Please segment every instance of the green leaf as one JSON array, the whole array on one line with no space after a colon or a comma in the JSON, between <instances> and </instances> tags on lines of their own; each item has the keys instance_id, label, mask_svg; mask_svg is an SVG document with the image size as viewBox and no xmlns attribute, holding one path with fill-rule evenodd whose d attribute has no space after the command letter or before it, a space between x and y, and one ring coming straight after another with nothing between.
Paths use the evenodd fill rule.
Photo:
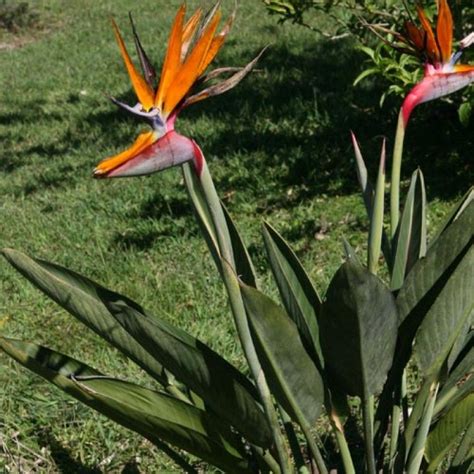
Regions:
<instances>
[{"instance_id":1,"label":"green leaf","mask_svg":"<svg viewBox=\"0 0 474 474\"><path fill-rule=\"evenodd\" d=\"M367 77L371 75L377 74L380 71L376 68L370 68L365 70L357 76L352 85L355 86L361 81Z\"/></svg>"},{"instance_id":2,"label":"green leaf","mask_svg":"<svg viewBox=\"0 0 474 474\"><path fill-rule=\"evenodd\" d=\"M334 276L329 286L320 320L321 342L326 367L339 386L348 394L367 398L380 390L385 380L392 363L397 335L397 311L393 295L381 280L350 259L341 266Z\"/></svg>"},{"instance_id":3,"label":"green leaf","mask_svg":"<svg viewBox=\"0 0 474 474\"><path fill-rule=\"evenodd\" d=\"M247 378L219 355L197 339L155 317L148 317L113 294L103 293L102 298L107 307L117 320L132 337L147 350L149 354L202 398L216 414L233 425L250 441L260 446L268 447L271 442L271 433L263 412L257 401L256 389Z\"/></svg>"},{"instance_id":4,"label":"green leaf","mask_svg":"<svg viewBox=\"0 0 474 474\"><path fill-rule=\"evenodd\" d=\"M434 472L450 449L458 439L458 436L472 424L474 419L474 393L470 393L460 401L447 413L438 421L428 437L426 443L425 455L429 463L427 471Z\"/></svg>"},{"instance_id":5,"label":"green leaf","mask_svg":"<svg viewBox=\"0 0 474 474\"><path fill-rule=\"evenodd\" d=\"M472 113L472 107L470 103L469 102L465 102L459 106L458 111L459 120L464 127L468 127Z\"/></svg>"},{"instance_id":6,"label":"green leaf","mask_svg":"<svg viewBox=\"0 0 474 474\"><path fill-rule=\"evenodd\" d=\"M352 133L351 136L354 149L356 164L356 168L358 179L367 213L372 227L372 220L374 201L374 196L375 192L373 186L369 180L368 173L360 148L354 133ZM392 260L389 240L385 232L382 227L382 240L381 245L385 259L389 268L391 268Z\"/></svg>"},{"instance_id":7,"label":"green leaf","mask_svg":"<svg viewBox=\"0 0 474 474\"><path fill-rule=\"evenodd\" d=\"M465 327L461 330L460 335L456 340L449 354L447 361L447 367L448 371L451 371L458 360L463 351L467 350L470 345L472 347L474 343L474 330L471 330L471 321L469 320L465 323Z\"/></svg>"},{"instance_id":8,"label":"green leaf","mask_svg":"<svg viewBox=\"0 0 474 474\"><path fill-rule=\"evenodd\" d=\"M417 316L421 318L427 311L464 255L473 243L474 213L474 205L472 201L457 219L449 225L428 250L426 257L418 261L407 276L397 298L397 302L399 309L400 323L411 314L411 318ZM420 317L415 313L421 313Z\"/></svg>"},{"instance_id":9,"label":"green leaf","mask_svg":"<svg viewBox=\"0 0 474 474\"><path fill-rule=\"evenodd\" d=\"M343 245L345 257L348 260L352 259L355 263L360 264L355 251L348 241L343 236Z\"/></svg>"},{"instance_id":10,"label":"green leaf","mask_svg":"<svg viewBox=\"0 0 474 474\"><path fill-rule=\"evenodd\" d=\"M323 367L323 362L319 339L319 330L317 320L317 315L322 305L321 300L309 277L295 254L278 232L269 223L264 223L263 232L264 241L273 274L277 284L283 304L288 314L296 324L306 348L315 361Z\"/></svg>"},{"instance_id":11,"label":"green leaf","mask_svg":"<svg viewBox=\"0 0 474 474\"><path fill-rule=\"evenodd\" d=\"M382 149L380 158L378 175L374 194L372 210L370 217L370 228L368 242L368 268L370 272L375 274L380 256L382 243L383 229L384 205L385 183L385 141L383 141Z\"/></svg>"},{"instance_id":12,"label":"green leaf","mask_svg":"<svg viewBox=\"0 0 474 474\"><path fill-rule=\"evenodd\" d=\"M120 424L138 433L159 446L165 441L191 453L227 472L252 472L247 462L240 453L242 449L239 442L228 427L219 419L191 405L164 394L144 388L134 384L103 376L93 369L67 356L38 345L12 339L0 338L0 348L21 364L41 376L74 397Z\"/></svg>"},{"instance_id":13,"label":"green leaf","mask_svg":"<svg viewBox=\"0 0 474 474\"><path fill-rule=\"evenodd\" d=\"M463 435L451 463L449 470L449 474L465 474L472 473L474 468L474 444L472 441L474 438L474 421L470 425Z\"/></svg>"},{"instance_id":14,"label":"green leaf","mask_svg":"<svg viewBox=\"0 0 474 474\"><path fill-rule=\"evenodd\" d=\"M255 272L250 256L244 243L228 211L221 201L221 205L226 219L226 223L229 230L229 234L235 259L236 271L242 281L246 284L253 287L257 287Z\"/></svg>"},{"instance_id":15,"label":"green leaf","mask_svg":"<svg viewBox=\"0 0 474 474\"><path fill-rule=\"evenodd\" d=\"M474 187L471 187L463 196L453 207L451 211L438 231L436 235L432 240L431 246L443 232L462 214L471 203L474 199Z\"/></svg>"},{"instance_id":16,"label":"green leaf","mask_svg":"<svg viewBox=\"0 0 474 474\"><path fill-rule=\"evenodd\" d=\"M413 173L405 204L397 232L392 247L394 250L394 260L391 281L391 290L398 290L402 285L404 280L416 261L425 256L426 252L426 195L423 176L419 169Z\"/></svg>"},{"instance_id":17,"label":"green leaf","mask_svg":"<svg viewBox=\"0 0 474 474\"><path fill-rule=\"evenodd\" d=\"M468 393L474 390L474 337L471 337L456 361L456 364L448 375L438 395L434 415L436 417L464 397Z\"/></svg>"},{"instance_id":18,"label":"green leaf","mask_svg":"<svg viewBox=\"0 0 474 474\"><path fill-rule=\"evenodd\" d=\"M276 399L292 418L309 426L313 426L321 411L322 404L324 400L324 388L322 379L314 363L304 348L302 340L295 324L282 309L270 299L257 290L242 284L241 289L259 359L272 392Z\"/></svg>"},{"instance_id":19,"label":"green leaf","mask_svg":"<svg viewBox=\"0 0 474 474\"><path fill-rule=\"evenodd\" d=\"M458 337L464 337L462 330L473 321L474 307L474 273L472 269L474 265L474 248L471 247L462 259L434 301L421 323L415 338L414 350L418 360L420 368L425 375L432 374L439 371Z\"/></svg>"},{"instance_id":20,"label":"green leaf","mask_svg":"<svg viewBox=\"0 0 474 474\"><path fill-rule=\"evenodd\" d=\"M38 259L31 258L20 252L10 249L3 249L2 253L9 263L34 285L84 324L126 355L158 381L166 387L169 383L166 374L162 365L156 361L138 344L126 332L117 322L104 305L99 295L105 291L104 287L81 275L58 265ZM137 304L118 294L117 298L127 300L130 305L139 308Z\"/></svg>"}]
</instances>

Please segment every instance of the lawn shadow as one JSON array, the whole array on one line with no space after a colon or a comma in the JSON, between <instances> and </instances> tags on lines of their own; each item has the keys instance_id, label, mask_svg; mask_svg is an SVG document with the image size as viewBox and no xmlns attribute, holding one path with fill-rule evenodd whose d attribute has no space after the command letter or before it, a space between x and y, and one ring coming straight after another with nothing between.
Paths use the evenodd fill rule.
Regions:
<instances>
[{"instance_id":1,"label":"lawn shadow","mask_svg":"<svg viewBox=\"0 0 474 474\"><path fill-rule=\"evenodd\" d=\"M59 442L49 429L42 429L38 434L38 436L41 440L42 445L48 448L55 463L59 473L70 474L101 474L102 472L100 469L87 467L82 463L74 458L71 451Z\"/></svg>"},{"instance_id":2,"label":"lawn shadow","mask_svg":"<svg viewBox=\"0 0 474 474\"><path fill-rule=\"evenodd\" d=\"M370 174L375 177L383 137L387 137L388 157L391 153L400 98L389 99L384 109L379 109L378 100L384 90L380 84L369 81L354 87L352 83L362 69L364 56L356 49L352 38L336 41L320 40L316 38L298 51L284 43L271 46L264 54L256 70L232 91L185 110L176 127L185 134L206 114L220 126L210 130L193 130L192 134L208 156L219 156L218 160L239 160L232 169L213 176L222 195L236 188L243 194L249 193L265 199L265 206L280 206L285 189L295 188L297 199L283 202L285 206L298 205L303 200L323 194L327 196L352 193L358 190L350 131L356 132ZM472 168L469 164L468 150L474 145L472 136L458 122L455 106L438 101L417 110L408 132L402 174L407 179L416 167L421 167L425 174L430 197L453 198L472 182ZM93 111L83 119L93 127L99 127L102 135L125 147L129 146L133 137L124 136L117 126L120 121L133 119L111 107L105 111ZM243 65L259 51L246 49L237 54L231 40L219 56L219 65ZM117 98L132 105L136 99L131 90ZM142 211L144 216L157 215L156 211L145 206ZM267 186L261 186L262 179L275 191L269 195ZM239 174L238 168L251 172Z\"/></svg>"},{"instance_id":3,"label":"lawn shadow","mask_svg":"<svg viewBox=\"0 0 474 474\"><path fill-rule=\"evenodd\" d=\"M361 70L362 54L355 49L352 39L336 41L315 41L296 54L285 45L271 46L260 62L261 73L257 72L242 82L235 91L209 101L204 105L206 113L219 118L223 126L219 133L204 137L206 149L220 156L239 152L240 167L252 170L252 174L278 177L274 187L281 190L297 186L299 199L292 200L296 205L303 199L320 195L347 194L358 190L349 130L354 130L361 145L369 172L375 177L383 137L387 138L388 153L390 158L400 98L389 100L385 109L380 109L377 102L384 89L372 81L354 88L353 81ZM474 148L473 125L467 131L459 122L455 105L438 101L419 107L408 131L402 175L408 179L415 167L421 167L425 174L430 197L453 198L469 186L474 176L469 151ZM240 181L224 174L217 185L223 192L232 185L244 186L256 184L246 178ZM254 55L254 51L246 51L234 62L243 63ZM202 112L196 108L187 113L190 119ZM260 189L261 196L266 195L267 189ZM254 160L255 154L264 159ZM285 200L285 206L292 205Z\"/></svg>"}]
</instances>

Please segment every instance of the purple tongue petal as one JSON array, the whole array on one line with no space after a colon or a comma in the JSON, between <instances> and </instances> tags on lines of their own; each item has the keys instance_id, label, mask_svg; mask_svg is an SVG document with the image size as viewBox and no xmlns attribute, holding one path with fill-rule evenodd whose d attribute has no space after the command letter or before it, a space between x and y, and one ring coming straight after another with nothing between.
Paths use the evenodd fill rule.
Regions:
<instances>
[{"instance_id":1,"label":"purple tongue petal","mask_svg":"<svg viewBox=\"0 0 474 474\"><path fill-rule=\"evenodd\" d=\"M139 103L132 107L118 100L113 97L109 97L111 101L118 106L138 118L146 121L151 124L153 128L162 127L165 125L161 118L157 109L153 108L151 111L147 112L143 110L141 104Z\"/></svg>"},{"instance_id":2,"label":"purple tongue petal","mask_svg":"<svg viewBox=\"0 0 474 474\"><path fill-rule=\"evenodd\" d=\"M115 169L109 172L105 177L111 178L118 177L127 177L147 175L172 167L177 166L189 161L198 159L196 145L192 140L179 134L174 131L170 131L165 135L143 151L131 159Z\"/></svg>"}]
</instances>

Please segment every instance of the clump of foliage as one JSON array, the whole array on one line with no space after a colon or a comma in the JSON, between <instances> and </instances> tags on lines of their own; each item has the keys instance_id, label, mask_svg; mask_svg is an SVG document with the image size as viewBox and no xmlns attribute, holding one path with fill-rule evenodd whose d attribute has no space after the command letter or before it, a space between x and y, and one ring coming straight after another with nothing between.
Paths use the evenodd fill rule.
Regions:
<instances>
[{"instance_id":1,"label":"clump of foliage","mask_svg":"<svg viewBox=\"0 0 474 474\"><path fill-rule=\"evenodd\" d=\"M366 55L365 68L354 80L354 86L369 77L381 81L386 87L379 100L379 105L382 106L388 96L403 97L418 82L422 75L418 60L392 48L389 44L395 41L395 36L389 32L403 32L404 22L417 14L411 4L398 0L263 0L269 12L277 16L280 22L289 21L312 29L328 37L334 37L334 34L328 34L317 24L329 21L339 26L336 35L353 35L357 40L360 51ZM474 30L474 6L471 0L460 0L453 3L455 37L461 39ZM464 126L468 125L474 106L474 93L470 90L465 90L462 95L461 104L458 108L459 119ZM431 20L436 14L436 3L422 4ZM378 40L370 31L378 31L384 37L385 43ZM467 50L464 55L470 56Z\"/></svg>"},{"instance_id":2,"label":"clump of foliage","mask_svg":"<svg viewBox=\"0 0 474 474\"><path fill-rule=\"evenodd\" d=\"M39 23L39 15L31 6L29 2L12 2L9 0L0 0L0 29L4 29L15 34L25 28L37 27Z\"/></svg>"}]
</instances>

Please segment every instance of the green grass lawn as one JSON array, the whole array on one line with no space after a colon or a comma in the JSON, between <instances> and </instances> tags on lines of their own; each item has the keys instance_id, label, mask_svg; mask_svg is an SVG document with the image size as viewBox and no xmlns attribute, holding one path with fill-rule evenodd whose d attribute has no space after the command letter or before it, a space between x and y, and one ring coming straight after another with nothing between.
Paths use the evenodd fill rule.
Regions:
<instances>
[{"instance_id":1,"label":"green grass lawn","mask_svg":"<svg viewBox=\"0 0 474 474\"><path fill-rule=\"evenodd\" d=\"M243 362L222 287L192 214L178 168L149 178L103 181L90 179L96 162L128 146L142 127L118 111L105 97L109 94L132 103L134 99L114 40L109 18L112 14L130 42L127 13L132 10L144 45L157 64L161 64L170 25L179 1L79 0L72 2L45 0L34 2L44 29L19 39L10 34L0 36L0 42L15 46L0 49L0 247L11 247L74 269L141 303L145 308L193 333L241 368ZM396 115L395 108L378 110L379 88L371 82L354 89L351 83L363 67L352 38L336 41L319 40L312 32L292 25L278 26L257 0L241 0L232 35L216 61L218 65L243 65L270 43L257 71L227 95L208 100L184 112L176 125L180 132L195 139L203 148L220 194L240 227L266 291L275 296L260 236L261 222L268 219L294 246L320 291L324 293L331 275L342 260L341 237L347 237L361 256L368 224L357 187L348 130L357 132L370 170L375 171L382 137L387 136L391 147ZM175 469L172 463L146 442L72 400L0 354L0 470L7 472L163 472ZM46 345L80 359L103 372L147 384L150 380L136 367L34 289L7 265L0 262L0 323L2 333ZM463 129L456 118L456 107L448 103L428 104L411 125L406 144L405 179L418 164L425 172L430 202L430 223L436 223L447 211L451 202L472 182L473 129ZM227 1L223 7L228 14L235 2ZM188 1L190 11L199 2Z\"/></svg>"}]
</instances>

